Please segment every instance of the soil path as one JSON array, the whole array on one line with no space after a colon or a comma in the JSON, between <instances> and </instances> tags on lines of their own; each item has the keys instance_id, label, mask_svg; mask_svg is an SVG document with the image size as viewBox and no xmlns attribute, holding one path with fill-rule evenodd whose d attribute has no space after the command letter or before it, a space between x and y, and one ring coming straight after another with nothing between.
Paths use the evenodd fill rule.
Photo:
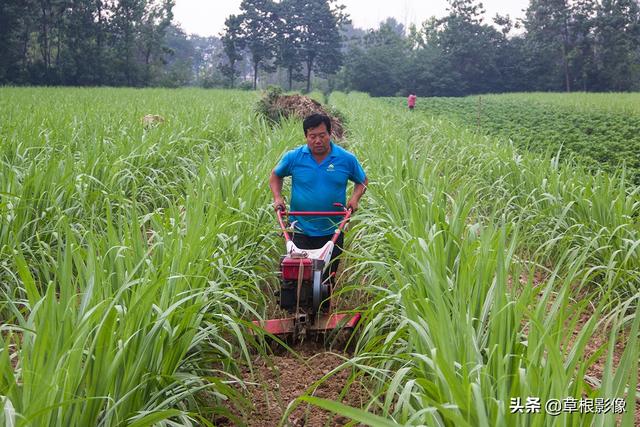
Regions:
<instances>
[{"instance_id":1,"label":"soil path","mask_svg":"<svg viewBox=\"0 0 640 427\"><path fill-rule=\"evenodd\" d=\"M360 407L368 401L368 394L363 386L357 382L350 385L348 393L341 399L341 393L349 381L350 370L342 370L330 376L332 370L341 365L349 356L341 352L326 351L320 343L307 342L294 348L300 358L283 351L266 359L258 356L253 360L254 377L247 368L243 373L243 380L247 382L249 398L254 404L254 409L245 420L248 427L272 427L278 425L286 411L289 404L305 393L318 397L340 401L351 406ZM305 404L297 407L287 418L287 426L343 426L351 420Z\"/></svg>"},{"instance_id":2,"label":"soil path","mask_svg":"<svg viewBox=\"0 0 640 427\"><path fill-rule=\"evenodd\" d=\"M344 331L330 343L324 343L324 335L310 336L304 341L292 346L293 353L276 343L271 343L272 354L265 356L256 354L251 361L253 373L245 366L242 371L241 378L247 388L242 391L253 406L251 413L243 415L231 407L231 411L242 419L247 427L273 427L278 426L291 403L304 394L341 402L352 407L362 408L371 399L366 387L359 382L350 381L351 369L335 370L353 355L345 349L349 332ZM352 420L306 404L301 404L288 416L284 425L288 427L298 427L343 426ZM343 312L362 305L367 298L363 291L350 292L347 296L336 293L334 300L334 311ZM267 310L269 319L291 316L277 306L274 298ZM342 280L338 280L338 286L335 292L341 287ZM341 277L342 265L337 276Z\"/></svg>"}]
</instances>

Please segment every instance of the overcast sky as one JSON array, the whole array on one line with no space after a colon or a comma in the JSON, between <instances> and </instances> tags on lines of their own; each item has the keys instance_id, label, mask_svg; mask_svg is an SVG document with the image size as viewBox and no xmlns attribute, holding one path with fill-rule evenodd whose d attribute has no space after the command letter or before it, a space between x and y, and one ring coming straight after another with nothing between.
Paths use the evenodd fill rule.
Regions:
<instances>
[{"instance_id":1,"label":"overcast sky","mask_svg":"<svg viewBox=\"0 0 640 427\"><path fill-rule=\"evenodd\" d=\"M355 27L364 29L377 28L379 23L389 17L394 17L399 22L407 25L414 23L418 25L432 16L442 16L446 14L447 0L339 0L337 4L343 4ZM179 23L187 33L205 36L218 35L222 32L225 19L231 14L238 14L241 0L177 0L174 9L174 21ZM528 0L486 0L482 2L485 8L487 18L491 18L497 13L503 15L508 14L513 18L519 18L524 16L523 10L528 6Z\"/></svg>"}]
</instances>

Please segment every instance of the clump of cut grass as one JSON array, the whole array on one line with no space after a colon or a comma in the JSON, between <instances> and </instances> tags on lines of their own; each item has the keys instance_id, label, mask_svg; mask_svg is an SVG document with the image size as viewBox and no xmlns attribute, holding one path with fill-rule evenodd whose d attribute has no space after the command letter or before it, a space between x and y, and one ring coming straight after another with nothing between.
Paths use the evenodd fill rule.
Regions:
<instances>
[{"instance_id":1,"label":"clump of cut grass","mask_svg":"<svg viewBox=\"0 0 640 427\"><path fill-rule=\"evenodd\" d=\"M313 113L319 113L327 115L331 119L332 137L338 140L342 139L344 135L344 116L338 112L336 108L331 106L324 106L319 102L310 97L298 94L285 95L280 87L270 86L264 93L262 97L258 102L256 107L256 111L273 123L277 123L286 118L303 119Z\"/></svg>"}]
</instances>

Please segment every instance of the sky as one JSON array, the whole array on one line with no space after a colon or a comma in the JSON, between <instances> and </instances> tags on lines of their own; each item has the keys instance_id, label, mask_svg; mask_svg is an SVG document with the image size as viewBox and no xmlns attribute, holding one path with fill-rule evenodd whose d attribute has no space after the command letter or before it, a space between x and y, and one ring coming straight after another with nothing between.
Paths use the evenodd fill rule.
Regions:
<instances>
[{"instance_id":1,"label":"sky","mask_svg":"<svg viewBox=\"0 0 640 427\"><path fill-rule=\"evenodd\" d=\"M389 17L394 17L399 22L407 26L412 23L419 25L431 16L445 16L447 4L446 0L338 0L338 4L346 5L345 11L349 14L354 26L362 29L377 28L379 23ZM225 20L229 15L239 13L239 6L242 0L176 0L174 8L174 22L178 22L185 31L190 34L197 34L203 36L220 35L223 29ZM497 13L504 15L508 14L513 18L520 18L525 16L523 10L528 6L528 0L482 0L486 12L485 16L487 21Z\"/></svg>"}]
</instances>

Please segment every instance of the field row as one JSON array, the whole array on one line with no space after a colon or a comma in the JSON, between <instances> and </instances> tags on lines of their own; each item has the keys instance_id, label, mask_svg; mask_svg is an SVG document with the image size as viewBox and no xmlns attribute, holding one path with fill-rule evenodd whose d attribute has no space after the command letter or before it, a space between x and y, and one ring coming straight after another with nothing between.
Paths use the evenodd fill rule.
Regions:
<instances>
[{"instance_id":1,"label":"field row","mask_svg":"<svg viewBox=\"0 0 640 427\"><path fill-rule=\"evenodd\" d=\"M560 154L560 158L574 157L584 164L611 172L619 172L622 165L626 165L630 179L640 184L640 100L637 94L547 94L540 93L472 96L463 98L421 98L417 105L417 111L448 119L467 127L498 138L504 141L511 141L518 147L538 152ZM401 105L405 100L389 99L392 104Z\"/></svg>"}]
</instances>

